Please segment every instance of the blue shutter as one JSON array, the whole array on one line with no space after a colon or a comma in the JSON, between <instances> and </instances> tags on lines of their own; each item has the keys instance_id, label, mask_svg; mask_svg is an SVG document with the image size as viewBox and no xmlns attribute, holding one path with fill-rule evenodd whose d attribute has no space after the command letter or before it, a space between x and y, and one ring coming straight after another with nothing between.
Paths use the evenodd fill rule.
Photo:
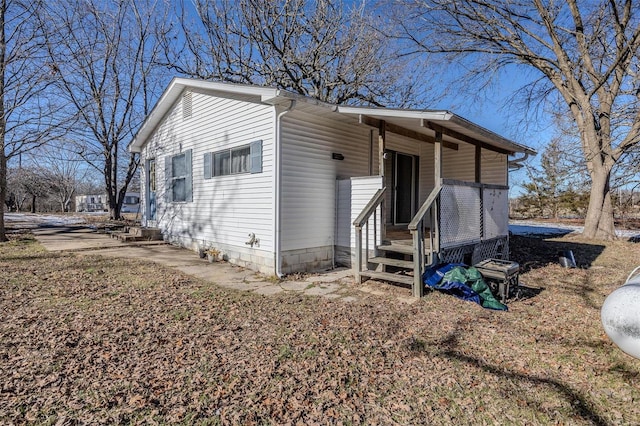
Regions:
<instances>
[{"instance_id":1,"label":"blue shutter","mask_svg":"<svg viewBox=\"0 0 640 426\"><path fill-rule=\"evenodd\" d=\"M185 186L185 192L186 190L185 199L186 202L193 202L193 195L192 184L193 180L192 175L192 150L190 149L185 152L186 173Z\"/></svg>"},{"instance_id":2,"label":"blue shutter","mask_svg":"<svg viewBox=\"0 0 640 426\"><path fill-rule=\"evenodd\" d=\"M212 153L209 152L204 154L203 158L204 168L204 179L208 179L212 178Z\"/></svg>"},{"instance_id":3,"label":"blue shutter","mask_svg":"<svg viewBox=\"0 0 640 426\"><path fill-rule=\"evenodd\" d=\"M250 171L253 175L253 173L262 173L262 140L251 142L250 147Z\"/></svg>"},{"instance_id":4,"label":"blue shutter","mask_svg":"<svg viewBox=\"0 0 640 426\"><path fill-rule=\"evenodd\" d=\"M171 161L172 157L167 155L165 158L165 198L167 202L172 202L173 200L172 169L171 165L172 165Z\"/></svg>"}]
</instances>

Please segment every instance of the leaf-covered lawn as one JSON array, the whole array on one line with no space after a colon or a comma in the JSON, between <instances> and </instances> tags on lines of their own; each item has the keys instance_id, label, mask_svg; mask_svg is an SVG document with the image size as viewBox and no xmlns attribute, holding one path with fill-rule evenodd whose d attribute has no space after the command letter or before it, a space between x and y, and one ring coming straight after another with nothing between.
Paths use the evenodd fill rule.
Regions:
<instances>
[{"instance_id":1,"label":"leaf-covered lawn","mask_svg":"<svg viewBox=\"0 0 640 426\"><path fill-rule=\"evenodd\" d=\"M630 424L640 419L640 362L620 352L608 339L600 326L599 309L605 296L622 283L628 272L640 262L640 244L613 242L602 248L566 238L548 242L514 237L510 246L526 271L520 280L529 287L543 289L522 293L527 298L509 303L510 312L496 312L434 292L410 306L395 299L391 293L409 291L372 283L390 294L384 297L361 293L352 285L359 301L353 302L288 294L268 297L228 290L152 263L119 259L46 253L35 241L20 239L0 246L0 424L144 423L231 424ZM547 262L563 248L572 247L582 268L568 270Z\"/></svg>"}]
</instances>

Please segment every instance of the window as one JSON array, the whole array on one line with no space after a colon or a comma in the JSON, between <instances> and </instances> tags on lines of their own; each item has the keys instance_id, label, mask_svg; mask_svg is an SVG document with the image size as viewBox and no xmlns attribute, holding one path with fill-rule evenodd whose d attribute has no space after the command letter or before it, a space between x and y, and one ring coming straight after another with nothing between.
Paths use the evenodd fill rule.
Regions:
<instances>
[{"instance_id":1,"label":"window","mask_svg":"<svg viewBox=\"0 0 640 426\"><path fill-rule=\"evenodd\" d=\"M262 173L262 140L246 145L212 153L204 153L204 178L209 179L214 176L224 176L233 174L254 173Z\"/></svg>"},{"instance_id":2,"label":"window","mask_svg":"<svg viewBox=\"0 0 640 426\"><path fill-rule=\"evenodd\" d=\"M139 202L139 198L136 196L125 196L123 203L126 204L138 204Z\"/></svg>"},{"instance_id":3,"label":"window","mask_svg":"<svg viewBox=\"0 0 640 426\"><path fill-rule=\"evenodd\" d=\"M165 176L167 187L167 197L169 201L178 202L188 202L192 201L192 187L191 164L191 150L188 150L183 153L170 157L166 157L165 170Z\"/></svg>"},{"instance_id":4,"label":"window","mask_svg":"<svg viewBox=\"0 0 640 426\"><path fill-rule=\"evenodd\" d=\"M230 151L224 151L226 152L215 153L213 157L214 159L214 164L213 169L214 171L213 176L222 176L231 174L230 161Z\"/></svg>"}]
</instances>

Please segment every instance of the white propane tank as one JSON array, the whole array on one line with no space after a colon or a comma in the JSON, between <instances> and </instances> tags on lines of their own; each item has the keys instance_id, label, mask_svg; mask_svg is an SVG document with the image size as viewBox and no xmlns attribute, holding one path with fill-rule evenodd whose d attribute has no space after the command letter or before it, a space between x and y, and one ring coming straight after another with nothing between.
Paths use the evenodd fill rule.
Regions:
<instances>
[{"instance_id":1,"label":"white propane tank","mask_svg":"<svg viewBox=\"0 0 640 426\"><path fill-rule=\"evenodd\" d=\"M601 319L605 332L614 343L624 352L636 358L640 358L640 265L629 275L624 285L613 291L605 300L601 309Z\"/></svg>"}]
</instances>

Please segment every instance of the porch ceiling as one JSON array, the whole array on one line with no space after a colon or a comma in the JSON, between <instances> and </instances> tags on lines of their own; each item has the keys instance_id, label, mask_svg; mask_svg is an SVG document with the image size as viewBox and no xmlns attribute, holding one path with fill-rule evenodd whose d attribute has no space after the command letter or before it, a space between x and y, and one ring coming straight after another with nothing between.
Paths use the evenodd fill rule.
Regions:
<instances>
[{"instance_id":1,"label":"porch ceiling","mask_svg":"<svg viewBox=\"0 0 640 426\"><path fill-rule=\"evenodd\" d=\"M358 119L363 123L370 125L374 122L379 120L391 125L435 139L436 130L442 131L444 141L454 144L462 142L480 145L487 148L510 154L521 153L535 154L535 150L505 138L491 131L469 121L448 111L387 109L358 107L348 107L338 106L338 113Z\"/></svg>"}]
</instances>

